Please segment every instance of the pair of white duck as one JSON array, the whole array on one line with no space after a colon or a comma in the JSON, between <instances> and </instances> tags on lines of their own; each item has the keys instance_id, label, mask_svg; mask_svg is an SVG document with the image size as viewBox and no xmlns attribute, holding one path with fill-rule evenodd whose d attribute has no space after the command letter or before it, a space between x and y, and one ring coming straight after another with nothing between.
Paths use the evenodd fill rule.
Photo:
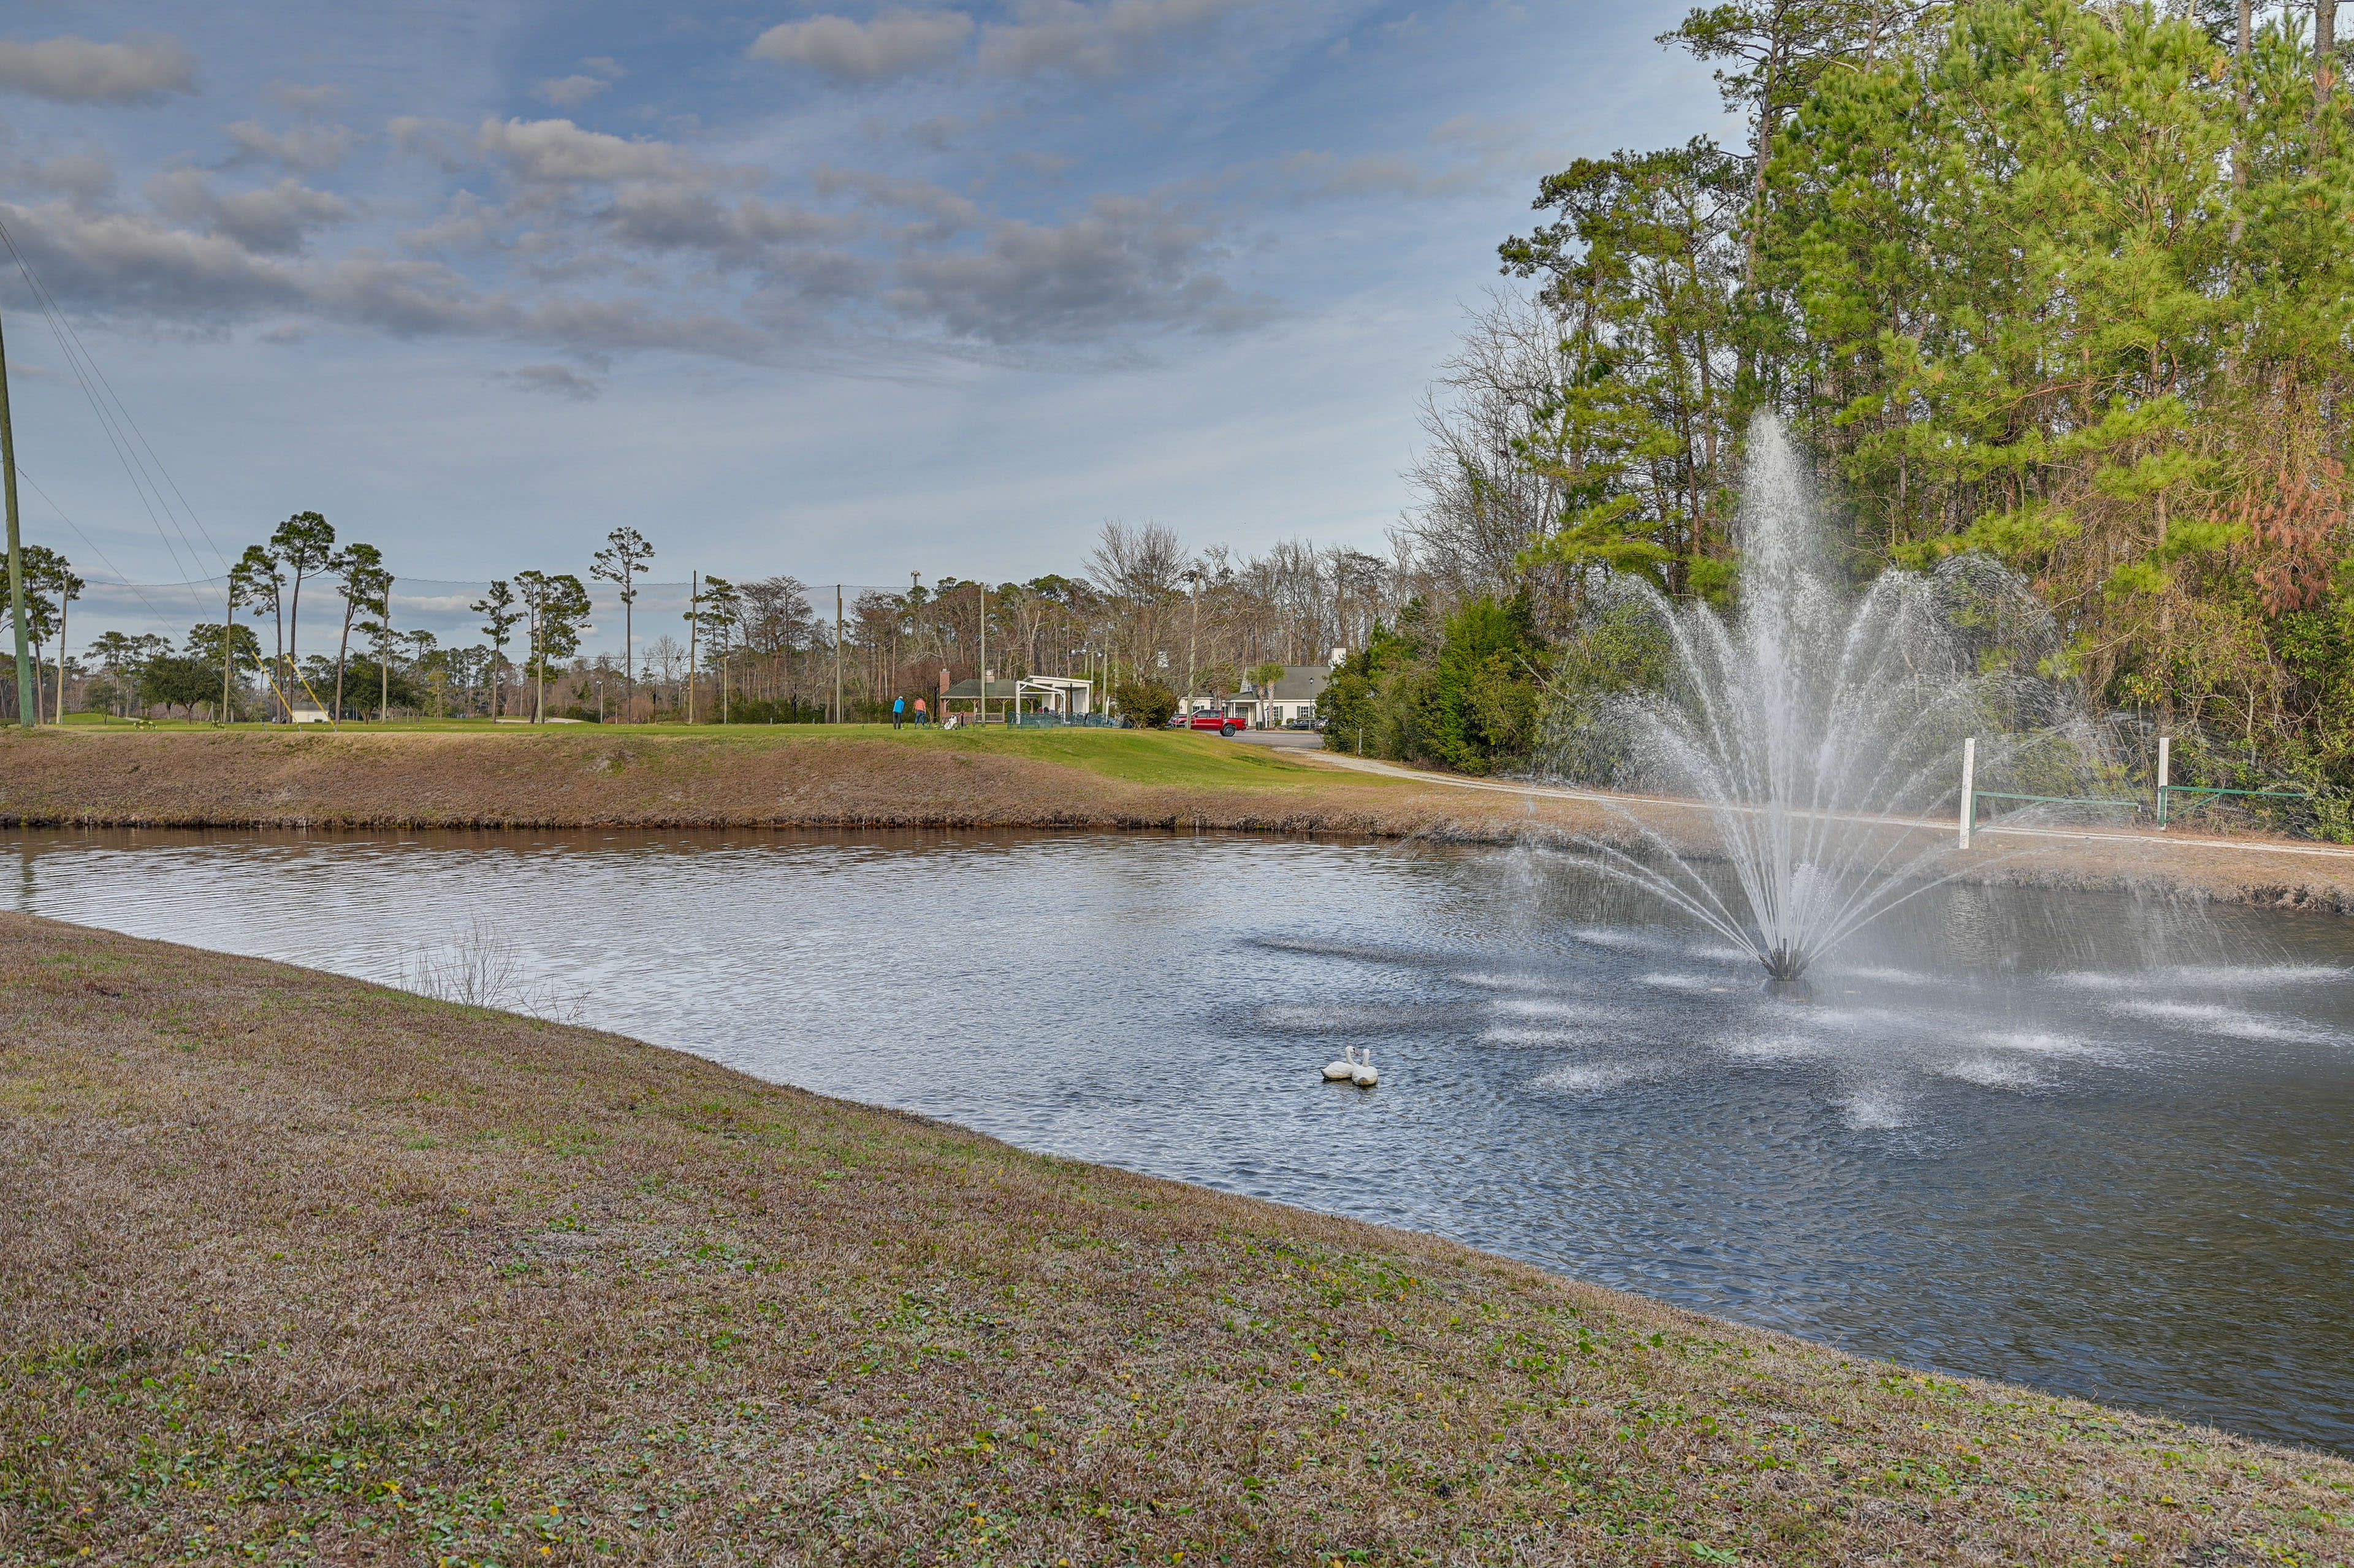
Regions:
<instances>
[{"instance_id":1,"label":"pair of white duck","mask_svg":"<svg viewBox=\"0 0 2354 1568\"><path fill-rule=\"evenodd\" d=\"M1323 1068L1323 1077L1328 1081L1351 1081L1359 1086L1371 1087L1378 1084L1378 1072L1372 1063L1370 1047L1365 1047L1361 1059L1356 1047L1344 1047L1344 1058L1330 1063Z\"/></svg>"}]
</instances>

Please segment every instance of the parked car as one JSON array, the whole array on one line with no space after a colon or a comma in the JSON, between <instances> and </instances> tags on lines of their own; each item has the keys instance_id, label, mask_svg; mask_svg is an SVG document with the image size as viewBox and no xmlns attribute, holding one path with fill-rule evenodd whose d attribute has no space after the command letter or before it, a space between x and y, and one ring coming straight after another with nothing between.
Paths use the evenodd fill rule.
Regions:
<instances>
[{"instance_id":1,"label":"parked car","mask_svg":"<svg viewBox=\"0 0 2354 1568\"><path fill-rule=\"evenodd\" d=\"M1196 731L1214 731L1229 737L1249 726L1246 716L1230 715L1220 712L1199 712L1189 715L1180 712L1169 720L1169 727L1182 729L1190 728Z\"/></svg>"}]
</instances>

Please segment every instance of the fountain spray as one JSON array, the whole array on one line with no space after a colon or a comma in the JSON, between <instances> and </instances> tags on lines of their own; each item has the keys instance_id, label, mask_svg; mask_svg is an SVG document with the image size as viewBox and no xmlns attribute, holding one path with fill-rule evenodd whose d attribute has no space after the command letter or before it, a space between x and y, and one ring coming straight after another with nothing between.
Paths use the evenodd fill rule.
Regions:
<instances>
[{"instance_id":1,"label":"fountain spray","mask_svg":"<svg viewBox=\"0 0 2354 1568\"><path fill-rule=\"evenodd\" d=\"M2089 736L2073 683L2049 673L2064 667L2056 625L2017 575L1983 556L1955 556L1923 572L1890 569L1859 589L1844 579L1804 460L1777 420L1763 415L1752 425L1736 537L1741 568L1735 609L1671 599L1643 579L1596 572L1590 587L1604 608L1635 601L1659 630L1670 656L1665 688L1608 702L1598 714L1558 714L1549 749L1554 771L1581 781L1677 794L1705 806L1722 856L1738 887L1725 892L1654 830L1626 814L1650 852L1638 855L1595 840L1583 845L1606 874L1648 890L1756 958L1771 994L1806 998L1809 966L1866 922L1943 878L1935 863L1951 852L1956 761L1966 736L1988 736L1999 757L2029 744L2073 772L2081 767Z\"/></svg>"}]
</instances>

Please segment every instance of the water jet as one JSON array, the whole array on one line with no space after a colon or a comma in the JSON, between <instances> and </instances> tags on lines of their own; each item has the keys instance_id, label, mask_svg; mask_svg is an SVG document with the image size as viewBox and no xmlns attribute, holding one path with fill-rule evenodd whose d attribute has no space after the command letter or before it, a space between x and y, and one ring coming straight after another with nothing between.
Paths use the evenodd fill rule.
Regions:
<instances>
[{"instance_id":1,"label":"water jet","mask_svg":"<svg viewBox=\"0 0 2354 1568\"><path fill-rule=\"evenodd\" d=\"M2055 739L2045 766L2082 768L2084 713L2072 683L2043 672L2066 668L2057 625L2018 575L1983 555L1952 556L1922 571L1890 568L1860 588L1849 586L1803 458L1776 418L1763 415L1752 424L1734 537L1739 561L1737 602L1728 608L1670 595L1659 582L1596 567L1585 581L1589 602L1607 612L1631 605L1659 631L1669 658L1662 687L1590 705L1555 703L1548 770L1568 781L1682 796L1705 807L1717 853L1692 854L1623 808L1641 851L1589 839L1584 847L1604 873L1646 889L1757 959L1769 994L1804 998L1808 967L1866 923L1943 878L1951 832L1922 832L1925 816L1951 819L1964 738L1983 736L1981 767L1990 773L2020 744ZM1694 861L1721 863L1735 885L1700 869Z\"/></svg>"}]
</instances>

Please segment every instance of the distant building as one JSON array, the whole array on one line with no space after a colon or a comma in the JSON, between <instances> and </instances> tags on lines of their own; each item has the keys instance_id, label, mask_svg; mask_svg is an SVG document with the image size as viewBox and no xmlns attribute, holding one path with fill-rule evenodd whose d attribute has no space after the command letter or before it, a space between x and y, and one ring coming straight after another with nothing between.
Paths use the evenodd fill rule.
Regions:
<instances>
[{"instance_id":1,"label":"distant building","mask_svg":"<svg viewBox=\"0 0 2354 1568\"><path fill-rule=\"evenodd\" d=\"M1220 701L1200 696L1180 706L1188 714L1218 712L1246 720L1252 728L1271 727L1315 717L1317 703L1329 682L1331 671L1324 666L1284 666L1284 674L1269 687L1246 686L1241 694Z\"/></svg>"},{"instance_id":2,"label":"distant building","mask_svg":"<svg viewBox=\"0 0 2354 1568\"><path fill-rule=\"evenodd\" d=\"M295 724L330 723L333 717L323 707L306 699L294 699L287 704L289 721Z\"/></svg>"}]
</instances>

